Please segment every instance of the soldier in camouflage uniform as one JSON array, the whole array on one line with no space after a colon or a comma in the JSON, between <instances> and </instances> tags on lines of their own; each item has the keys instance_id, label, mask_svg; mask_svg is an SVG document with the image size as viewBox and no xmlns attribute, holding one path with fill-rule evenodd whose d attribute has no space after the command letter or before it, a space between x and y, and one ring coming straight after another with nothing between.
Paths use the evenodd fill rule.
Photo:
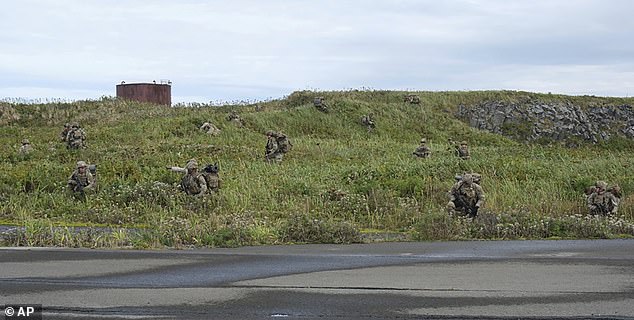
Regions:
<instances>
[{"instance_id":1,"label":"soldier in camouflage uniform","mask_svg":"<svg viewBox=\"0 0 634 320\"><path fill-rule=\"evenodd\" d=\"M474 183L472 174L467 173L462 176L461 180L454 184L449 192L449 196L450 200L447 205L447 209L450 215L457 214L474 218L477 216L479 208L480 208L484 201L484 194L482 189L479 184Z\"/></svg>"},{"instance_id":2,"label":"soldier in camouflage uniform","mask_svg":"<svg viewBox=\"0 0 634 320\"><path fill-rule=\"evenodd\" d=\"M23 143L22 144L19 150L19 154L22 155L27 155L33 151L33 147L31 145L29 140L27 139L23 139L21 143Z\"/></svg>"},{"instance_id":3,"label":"soldier in camouflage uniform","mask_svg":"<svg viewBox=\"0 0 634 320\"><path fill-rule=\"evenodd\" d=\"M77 122L76 122L71 125L71 128L67 135L66 140L68 149L78 149L86 147L86 135L85 131L81 128Z\"/></svg>"},{"instance_id":4,"label":"soldier in camouflage uniform","mask_svg":"<svg viewBox=\"0 0 634 320\"><path fill-rule=\"evenodd\" d=\"M462 141L459 146L456 147L456 155L461 158L461 159L466 160L470 159L470 153L468 147L468 145L466 141Z\"/></svg>"},{"instance_id":5,"label":"soldier in camouflage uniform","mask_svg":"<svg viewBox=\"0 0 634 320\"><path fill-rule=\"evenodd\" d=\"M205 132L211 135L215 136L219 134L220 134L221 130L216 126L213 124L209 122L205 122L202 126L201 124L200 130Z\"/></svg>"},{"instance_id":6,"label":"soldier in camouflage uniform","mask_svg":"<svg viewBox=\"0 0 634 320\"><path fill-rule=\"evenodd\" d=\"M410 94L409 94L405 96L404 101L404 102L412 104L420 104L420 99L418 95Z\"/></svg>"},{"instance_id":7,"label":"soldier in camouflage uniform","mask_svg":"<svg viewBox=\"0 0 634 320\"><path fill-rule=\"evenodd\" d=\"M372 118L373 118L373 113L370 113L367 115L362 116L361 121L361 123L367 127L368 134L369 133L375 128L375 123Z\"/></svg>"},{"instance_id":8,"label":"soldier in camouflage uniform","mask_svg":"<svg viewBox=\"0 0 634 320\"><path fill-rule=\"evenodd\" d=\"M420 145L417 147L413 153L413 155L414 155L421 158L425 158L429 157L431 153L431 149L426 145L426 139L424 138L423 137L420 141Z\"/></svg>"},{"instance_id":9,"label":"soldier in camouflage uniform","mask_svg":"<svg viewBox=\"0 0 634 320\"><path fill-rule=\"evenodd\" d=\"M243 126L243 121L242 119L235 110L231 110L230 114L228 115L227 116L227 121L229 121L233 122L236 126L241 127Z\"/></svg>"},{"instance_id":10,"label":"soldier in camouflage uniform","mask_svg":"<svg viewBox=\"0 0 634 320\"><path fill-rule=\"evenodd\" d=\"M198 162L192 159L187 164L185 168L186 174L182 177L180 185L181 188L187 195L202 196L207 192L207 184L205 179L203 175L198 172Z\"/></svg>"},{"instance_id":11,"label":"soldier in camouflage uniform","mask_svg":"<svg viewBox=\"0 0 634 320\"><path fill-rule=\"evenodd\" d=\"M273 161L278 163L282 161L284 154L281 152L277 137L278 133L274 131L270 130L266 132L267 138L267 142L265 148L265 160L268 162L273 162Z\"/></svg>"},{"instance_id":12,"label":"soldier in camouflage uniform","mask_svg":"<svg viewBox=\"0 0 634 320\"><path fill-rule=\"evenodd\" d=\"M607 190L607 183L603 181L596 181L595 187L593 191L587 199L587 205L591 215L603 215L616 214L620 200L612 192Z\"/></svg>"},{"instance_id":13,"label":"soldier in camouflage uniform","mask_svg":"<svg viewBox=\"0 0 634 320\"><path fill-rule=\"evenodd\" d=\"M214 165L209 164L204 167L202 174L206 182L209 193L213 194L218 193L220 187L221 181L219 177L219 168L217 163L212 164Z\"/></svg>"},{"instance_id":14,"label":"soldier in camouflage uniform","mask_svg":"<svg viewBox=\"0 0 634 320\"><path fill-rule=\"evenodd\" d=\"M85 198L85 191L94 191L96 186L94 177L88 169L88 164L84 161L78 161L76 164L76 168L68 179L67 186L70 192L74 195L80 198Z\"/></svg>"},{"instance_id":15,"label":"soldier in camouflage uniform","mask_svg":"<svg viewBox=\"0 0 634 320\"><path fill-rule=\"evenodd\" d=\"M313 101L314 105L318 110L322 112L327 113L329 112L329 106L325 103L325 99L322 97L315 97Z\"/></svg>"},{"instance_id":16,"label":"soldier in camouflage uniform","mask_svg":"<svg viewBox=\"0 0 634 320\"><path fill-rule=\"evenodd\" d=\"M60 135L61 140L62 142L66 142L67 140L68 133L71 129L71 127L69 123L65 123L64 126L64 128Z\"/></svg>"}]
</instances>

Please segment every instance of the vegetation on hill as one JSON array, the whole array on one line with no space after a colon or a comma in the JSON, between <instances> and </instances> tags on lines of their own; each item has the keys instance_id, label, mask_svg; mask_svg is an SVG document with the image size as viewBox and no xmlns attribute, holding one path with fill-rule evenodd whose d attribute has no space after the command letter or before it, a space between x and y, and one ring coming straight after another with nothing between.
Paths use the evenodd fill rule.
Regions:
<instances>
[{"instance_id":1,"label":"vegetation on hill","mask_svg":"<svg viewBox=\"0 0 634 320\"><path fill-rule=\"evenodd\" d=\"M561 96L509 91L456 92L417 92L422 103L415 105L402 102L406 92L353 90L340 92L298 91L283 99L258 103L264 110L256 112L255 103L220 106L196 105L169 107L128 102L106 97L96 101L32 104L0 102L0 143L3 149L0 176L0 223L19 226L16 231L0 238L6 245L117 246L155 247L170 246L227 246L307 242L347 243L361 241L369 231L400 232L415 240L476 239L605 238L634 235L634 172L630 148L606 145L570 149L555 145L529 145L468 127L453 116L457 106L474 104L486 100L513 100L528 95L544 100L566 99L580 105L599 102L632 103L630 99ZM455 174L480 172L487 201L476 220L448 216L444 210ZM168 165L183 166L189 158L196 158L200 164L219 162L222 184L220 194L199 198L189 197L173 187L181 176L164 168ZM588 217L582 191L599 179L620 185L624 194L617 217ZM97 165L98 191L79 202L66 192L66 182L78 159ZM288 135L295 146L280 165L264 162L265 131L280 130ZM58 139L64 122L78 121L88 134L88 148L70 152ZM472 159L464 162L453 155L447 142L448 138L469 141ZM430 159L416 159L411 155L421 137L426 137L433 153ZM206 135L197 128L208 120L223 130L219 136ZM373 112L377 128L370 134L359 121L362 115ZM21 139L29 138L36 151L26 157L17 155ZM324 96L331 112L322 113L311 104L314 96ZM233 109L243 117L245 124L241 129L224 118ZM101 232L73 226L102 226Z\"/></svg>"}]
</instances>

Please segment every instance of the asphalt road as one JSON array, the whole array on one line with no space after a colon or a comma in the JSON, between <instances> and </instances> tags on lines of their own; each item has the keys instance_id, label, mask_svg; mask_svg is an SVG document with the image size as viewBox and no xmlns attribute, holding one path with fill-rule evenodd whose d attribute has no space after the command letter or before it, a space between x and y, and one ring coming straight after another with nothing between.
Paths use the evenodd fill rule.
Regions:
<instances>
[{"instance_id":1,"label":"asphalt road","mask_svg":"<svg viewBox=\"0 0 634 320\"><path fill-rule=\"evenodd\" d=\"M100 250L35 248L0 248L0 304L43 304L44 319L399 319L586 319L634 319L634 240L594 240L590 241L499 241L365 244L361 245L316 245L249 247L245 248L175 251Z\"/></svg>"}]
</instances>

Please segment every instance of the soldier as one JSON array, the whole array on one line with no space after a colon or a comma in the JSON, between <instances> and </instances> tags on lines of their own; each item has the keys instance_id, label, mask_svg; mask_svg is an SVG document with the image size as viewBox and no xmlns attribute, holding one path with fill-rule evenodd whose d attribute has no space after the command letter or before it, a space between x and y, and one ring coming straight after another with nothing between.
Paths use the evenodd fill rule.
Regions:
<instances>
[{"instance_id":1,"label":"soldier","mask_svg":"<svg viewBox=\"0 0 634 320\"><path fill-rule=\"evenodd\" d=\"M450 200L447 205L448 212L453 215L453 214L457 213L464 216L465 215L471 218L475 218L478 214L478 210L484 202L484 194L482 189L479 184L474 183L472 174L467 173L462 176L461 180L454 184L449 192L449 196Z\"/></svg>"},{"instance_id":2,"label":"soldier","mask_svg":"<svg viewBox=\"0 0 634 320\"><path fill-rule=\"evenodd\" d=\"M202 126L201 124L200 130L205 132L211 135L215 136L219 134L220 134L221 130L216 126L213 124L209 122L205 122Z\"/></svg>"},{"instance_id":3,"label":"soldier","mask_svg":"<svg viewBox=\"0 0 634 320\"><path fill-rule=\"evenodd\" d=\"M362 116L361 121L361 123L367 127L368 133L370 133L375 127L375 123L372 118L373 118L373 113L370 113L367 115Z\"/></svg>"},{"instance_id":4,"label":"soldier","mask_svg":"<svg viewBox=\"0 0 634 320\"><path fill-rule=\"evenodd\" d=\"M67 183L68 188L70 192L74 195L81 198L85 198L85 194L86 190L95 190L96 184L93 176L88 169L88 164L84 161L78 161L76 164L76 168L71 175Z\"/></svg>"},{"instance_id":5,"label":"soldier","mask_svg":"<svg viewBox=\"0 0 634 320\"><path fill-rule=\"evenodd\" d=\"M71 127L69 123L65 123L64 126L64 128L60 135L61 140L62 142L66 142L67 141L67 137L69 130L70 132Z\"/></svg>"},{"instance_id":6,"label":"soldier","mask_svg":"<svg viewBox=\"0 0 634 320\"><path fill-rule=\"evenodd\" d=\"M419 96L413 94L409 94L405 96L404 101L405 102L412 104L420 104L420 100Z\"/></svg>"},{"instance_id":7,"label":"soldier","mask_svg":"<svg viewBox=\"0 0 634 320\"><path fill-rule=\"evenodd\" d=\"M282 161L284 155L291 150L292 144L286 135L280 132L276 132L271 130L266 132L267 138L267 143L265 147L265 157L266 161L270 162L274 161L278 163Z\"/></svg>"},{"instance_id":8,"label":"soldier","mask_svg":"<svg viewBox=\"0 0 634 320\"><path fill-rule=\"evenodd\" d=\"M282 153L278 151L279 148L276 137L276 132L270 130L266 132L267 142L265 148L265 160L268 162L276 161L277 162L281 162L283 157Z\"/></svg>"},{"instance_id":9,"label":"soldier","mask_svg":"<svg viewBox=\"0 0 634 320\"><path fill-rule=\"evenodd\" d=\"M607 183L603 181L597 181L595 184L595 188L587 199L587 205L591 215L601 215L603 216L617 213L618 207L620 200L614 195L613 191L606 190L607 188ZM614 191L620 195L620 188L617 186L615 187L619 190ZM610 189L614 190L614 187Z\"/></svg>"},{"instance_id":10,"label":"soldier","mask_svg":"<svg viewBox=\"0 0 634 320\"><path fill-rule=\"evenodd\" d=\"M85 139L86 141L86 135L85 131L81 128L77 122L74 122L71 126L70 130L67 134L66 140L68 149L76 149L85 148L86 146Z\"/></svg>"},{"instance_id":11,"label":"soldier","mask_svg":"<svg viewBox=\"0 0 634 320\"><path fill-rule=\"evenodd\" d=\"M29 140L27 139L23 139L21 143L22 144L19 150L19 154L22 155L27 155L33 151L33 147L31 145Z\"/></svg>"},{"instance_id":12,"label":"soldier","mask_svg":"<svg viewBox=\"0 0 634 320\"><path fill-rule=\"evenodd\" d=\"M232 109L229 115L227 115L227 121L229 121L233 122L236 126L241 127L243 126L243 121L236 111Z\"/></svg>"},{"instance_id":13,"label":"soldier","mask_svg":"<svg viewBox=\"0 0 634 320\"><path fill-rule=\"evenodd\" d=\"M413 153L413 155L414 155L421 158L425 158L429 157L431 153L431 149L426 145L426 138L422 138L420 141L420 145L417 147Z\"/></svg>"},{"instance_id":14,"label":"soldier","mask_svg":"<svg viewBox=\"0 0 634 320\"><path fill-rule=\"evenodd\" d=\"M456 152L457 156L464 160L466 160L470 159L470 153L468 147L468 145L466 141L462 141L460 144L460 146L456 146Z\"/></svg>"},{"instance_id":15,"label":"soldier","mask_svg":"<svg viewBox=\"0 0 634 320\"><path fill-rule=\"evenodd\" d=\"M213 194L218 193L220 186L221 181L219 177L219 168L217 163L212 164L207 164L203 169L202 175L205 179L209 193Z\"/></svg>"},{"instance_id":16,"label":"soldier","mask_svg":"<svg viewBox=\"0 0 634 320\"><path fill-rule=\"evenodd\" d=\"M199 197L204 195L207 191L207 184L203 175L198 172L198 164L196 160L192 159L185 165L186 174L182 177L180 185L181 189L187 194L197 196Z\"/></svg>"},{"instance_id":17,"label":"soldier","mask_svg":"<svg viewBox=\"0 0 634 320\"><path fill-rule=\"evenodd\" d=\"M318 110L322 112L327 113L329 112L329 106L325 103L325 99L322 97L315 97L313 101L314 105Z\"/></svg>"}]
</instances>

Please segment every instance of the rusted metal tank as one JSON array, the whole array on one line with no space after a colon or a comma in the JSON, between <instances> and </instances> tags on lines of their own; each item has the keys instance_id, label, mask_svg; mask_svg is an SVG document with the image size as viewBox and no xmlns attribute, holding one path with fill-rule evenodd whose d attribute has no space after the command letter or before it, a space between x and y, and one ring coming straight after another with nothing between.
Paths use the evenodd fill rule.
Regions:
<instances>
[{"instance_id":1,"label":"rusted metal tank","mask_svg":"<svg viewBox=\"0 0 634 320\"><path fill-rule=\"evenodd\" d=\"M171 106L171 81L162 81L159 83L154 82L150 83L126 83L123 81L116 86L116 92L117 98L141 102L151 103Z\"/></svg>"}]
</instances>

